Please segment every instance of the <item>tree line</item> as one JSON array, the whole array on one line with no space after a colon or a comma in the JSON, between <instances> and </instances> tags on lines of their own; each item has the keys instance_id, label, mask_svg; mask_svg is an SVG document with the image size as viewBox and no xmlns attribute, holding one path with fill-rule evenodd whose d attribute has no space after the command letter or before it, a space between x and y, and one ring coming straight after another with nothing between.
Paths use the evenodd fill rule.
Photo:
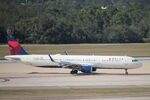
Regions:
<instances>
[{"instance_id":1,"label":"tree line","mask_svg":"<svg viewBox=\"0 0 150 100\"><path fill-rule=\"evenodd\" d=\"M12 34L16 37L19 42L23 43L46 44L59 44L64 43L62 44L77 43L135 43L150 42L150 0L143 0L145 1L137 0L1 0L0 3L0 43L6 43L6 39L7 33ZM101 9L103 5L105 9ZM6 30L11 30L9 32Z\"/></svg>"}]
</instances>

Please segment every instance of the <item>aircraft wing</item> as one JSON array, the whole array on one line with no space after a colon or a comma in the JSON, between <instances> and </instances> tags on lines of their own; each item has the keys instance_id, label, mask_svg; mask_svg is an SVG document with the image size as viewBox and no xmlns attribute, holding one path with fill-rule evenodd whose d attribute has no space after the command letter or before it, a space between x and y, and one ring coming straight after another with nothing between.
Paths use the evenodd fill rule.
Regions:
<instances>
[{"instance_id":1,"label":"aircraft wing","mask_svg":"<svg viewBox=\"0 0 150 100\"><path fill-rule=\"evenodd\" d=\"M81 69L82 66L87 66L91 64L85 63L80 63L74 62L76 63L65 61L59 61L59 62L54 60L49 54L49 56L52 62L58 63L58 64L64 68L77 69Z\"/></svg>"}]
</instances>

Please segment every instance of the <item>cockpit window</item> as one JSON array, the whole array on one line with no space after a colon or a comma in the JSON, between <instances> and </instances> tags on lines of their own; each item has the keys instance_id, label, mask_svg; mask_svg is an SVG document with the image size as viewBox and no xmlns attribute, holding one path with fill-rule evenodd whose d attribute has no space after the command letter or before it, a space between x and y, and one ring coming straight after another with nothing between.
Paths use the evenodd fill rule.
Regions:
<instances>
[{"instance_id":1,"label":"cockpit window","mask_svg":"<svg viewBox=\"0 0 150 100\"><path fill-rule=\"evenodd\" d=\"M132 62L136 62L139 61L135 59L133 60L132 61Z\"/></svg>"}]
</instances>

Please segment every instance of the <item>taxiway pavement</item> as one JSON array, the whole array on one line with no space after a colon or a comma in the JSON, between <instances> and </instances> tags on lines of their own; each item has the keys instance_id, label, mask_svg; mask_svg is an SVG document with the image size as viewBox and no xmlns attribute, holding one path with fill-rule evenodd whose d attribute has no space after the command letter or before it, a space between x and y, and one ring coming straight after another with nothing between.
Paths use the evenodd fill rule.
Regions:
<instances>
[{"instance_id":1,"label":"taxiway pavement","mask_svg":"<svg viewBox=\"0 0 150 100\"><path fill-rule=\"evenodd\" d=\"M129 70L129 75L124 75L124 70L114 69L100 69L95 72L95 73L88 75L82 74L84 73L80 73L77 75L70 75L70 69L64 69L44 68L40 68L22 64L21 63L17 63L6 61L0 61L0 89L6 89L11 88L9 89L18 88L44 88L113 88L118 87L116 88L133 87L150 87L150 60L143 60L143 67L136 69Z\"/></svg>"},{"instance_id":2,"label":"taxiway pavement","mask_svg":"<svg viewBox=\"0 0 150 100\"><path fill-rule=\"evenodd\" d=\"M145 58L140 58L144 66L136 69L128 70L129 74L130 75L124 75L124 70L114 69L100 69L95 72L95 73L88 75L82 74L84 73L80 73L77 75L70 75L70 69L66 69L42 68L35 67L18 63L11 62L4 60L0 60L0 90L17 89L47 89L68 88L133 88L150 87L150 58L146 58L144 61ZM73 100L121 100L119 99L128 100L149 100L150 96L149 95L145 96L146 95L137 96L137 95L133 97L124 96L116 97L101 98L103 97L94 97L83 99L79 98L75 99L70 99ZM42 99L45 100L52 98L35 98L40 100ZM27 99L30 100L34 100L34 98L30 98L32 99ZM18 100L16 99L11 99L14 100ZM62 100L64 100L63 97Z\"/></svg>"}]
</instances>

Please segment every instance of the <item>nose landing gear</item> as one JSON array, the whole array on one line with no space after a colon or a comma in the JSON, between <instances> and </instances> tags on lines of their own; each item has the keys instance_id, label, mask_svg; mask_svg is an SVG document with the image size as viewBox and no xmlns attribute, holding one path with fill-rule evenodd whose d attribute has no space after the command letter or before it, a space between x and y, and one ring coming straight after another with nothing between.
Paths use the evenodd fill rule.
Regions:
<instances>
[{"instance_id":1,"label":"nose landing gear","mask_svg":"<svg viewBox=\"0 0 150 100\"><path fill-rule=\"evenodd\" d=\"M125 75L128 75L128 72L126 68L125 71Z\"/></svg>"}]
</instances>

